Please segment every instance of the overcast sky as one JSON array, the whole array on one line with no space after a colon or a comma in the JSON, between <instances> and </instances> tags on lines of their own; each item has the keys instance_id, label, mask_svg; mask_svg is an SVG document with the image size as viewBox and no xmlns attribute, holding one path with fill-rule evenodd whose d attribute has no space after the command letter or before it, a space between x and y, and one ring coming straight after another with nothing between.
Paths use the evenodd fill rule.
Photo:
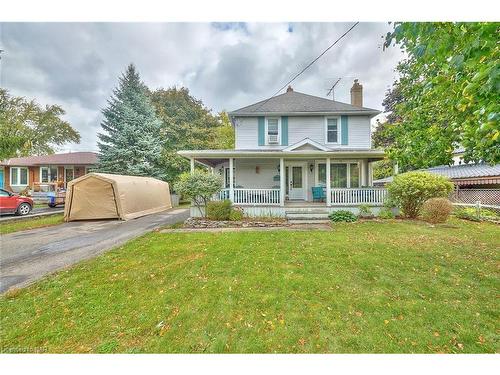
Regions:
<instances>
[{"instance_id":1,"label":"overcast sky","mask_svg":"<svg viewBox=\"0 0 500 375\"><path fill-rule=\"evenodd\" d=\"M0 49L5 50L0 61L0 84L14 95L25 96L42 104L60 104L66 112L65 118L82 134L81 143L64 147L60 151L97 150L96 135L100 129L101 111L117 82L117 78L131 61L136 65L144 82L151 88L178 86L187 86L191 93L213 111L233 110L269 97L349 28L353 23L257 23L253 24L163 23L2 23L0 27ZM402 54L396 47L383 52L381 37L393 28L386 23L361 23L292 84L296 91L325 97L329 87L339 77L343 77L335 92L335 100L350 102L349 90L355 77L364 85L364 106L382 110L381 103L386 91L396 76L394 69Z\"/></svg>"}]
</instances>

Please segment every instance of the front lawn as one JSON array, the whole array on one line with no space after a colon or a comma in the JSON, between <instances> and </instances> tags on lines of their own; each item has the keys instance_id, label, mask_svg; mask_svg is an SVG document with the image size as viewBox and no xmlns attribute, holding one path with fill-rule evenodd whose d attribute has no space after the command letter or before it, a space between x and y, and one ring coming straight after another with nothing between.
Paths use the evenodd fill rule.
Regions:
<instances>
[{"instance_id":1,"label":"front lawn","mask_svg":"<svg viewBox=\"0 0 500 375\"><path fill-rule=\"evenodd\" d=\"M151 233L103 255L46 279L26 289L8 293L0 299L2 351L95 352L272 352L341 353L350 352L459 353L498 352L499 312L499 245L500 227L496 224L467 222L454 219L450 224L433 227L421 222L403 221L368 222L335 225L333 231L256 231L213 233Z\"/></svg>"},{"instance_id":2,"label":"front lawn","mask_svg":"<svg viewBox=\"0 0 500 375\"><path fill-rule=\"evenodd\" d=\"M63 214L55 214L46 216L32 217L22 218L10 221L0 222L0 234L4 234L26 230L56 225L63 223Z\"/></svg>"}]
</instances>

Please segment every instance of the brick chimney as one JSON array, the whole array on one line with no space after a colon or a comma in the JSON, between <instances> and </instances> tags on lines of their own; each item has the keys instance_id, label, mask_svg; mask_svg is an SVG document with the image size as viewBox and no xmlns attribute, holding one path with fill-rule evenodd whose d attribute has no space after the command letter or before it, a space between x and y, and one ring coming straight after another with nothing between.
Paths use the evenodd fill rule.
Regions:
<instances>
[{"instance_id":1,"label":"brick chimney","mask_svg":"<svg viewBox=\"0 0 500 375\"><path fill-rule=\"evenodd\" d=\"M362 85L358 83L358 79L355 79L352 87L350 91L351 95L351 104L358 107L362 107L363 105L363 87Z\"/></svg>"},{"instance_id":2,"label":"brick chimney","mask_svg":"<svg viewBox=\"0 0 500 375\"><path fill-rule=\"evenodd\" d=\"M287 92L293 92L293 89L291 85L289 85L286 91Z\"/></svg>"}]
</instances>

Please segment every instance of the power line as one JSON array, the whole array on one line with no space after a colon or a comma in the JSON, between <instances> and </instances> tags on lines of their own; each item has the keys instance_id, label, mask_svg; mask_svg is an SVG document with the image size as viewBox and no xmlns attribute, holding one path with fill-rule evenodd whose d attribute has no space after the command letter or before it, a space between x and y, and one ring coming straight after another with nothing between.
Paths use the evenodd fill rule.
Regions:
<instances>
[{"instance_id":1,"label":"power line","mask_svg":"<svg viewBox=\"0 0 500 375\"><path fill-rule=\"evenodd\" d=\"M298 73L289 81L282 87L278 90L269 98L264 101L255 111L259 109L282 90L288 86L290 84L303 73L318 60L342 39L353 29L360 23L356 22L343 34L334 42L327 48L318 56Z\"/></svg>"}]
</instances>

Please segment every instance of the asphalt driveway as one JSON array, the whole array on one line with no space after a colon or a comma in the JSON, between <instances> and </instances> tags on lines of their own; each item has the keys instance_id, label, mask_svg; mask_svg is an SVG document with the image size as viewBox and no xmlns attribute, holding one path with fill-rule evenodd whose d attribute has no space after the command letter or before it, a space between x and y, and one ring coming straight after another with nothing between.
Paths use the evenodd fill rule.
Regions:
<instances>
[{"instance_id":1,"label":"asphalt driveway","mask_svg":"<svg viewBox=\"0 0 500 375\"><path fill-rule=\"evenodd\" d=\"M82 260L93 257L138 236L162 226L186 220L189 216L189 209L184 208L180 209L173 209L159 213L127 221L114 220L71 222L51 227L13 233L0 236L0 293L14 287L23 287L47 274L71 265Z\"/></svg>"}]
</instances>

